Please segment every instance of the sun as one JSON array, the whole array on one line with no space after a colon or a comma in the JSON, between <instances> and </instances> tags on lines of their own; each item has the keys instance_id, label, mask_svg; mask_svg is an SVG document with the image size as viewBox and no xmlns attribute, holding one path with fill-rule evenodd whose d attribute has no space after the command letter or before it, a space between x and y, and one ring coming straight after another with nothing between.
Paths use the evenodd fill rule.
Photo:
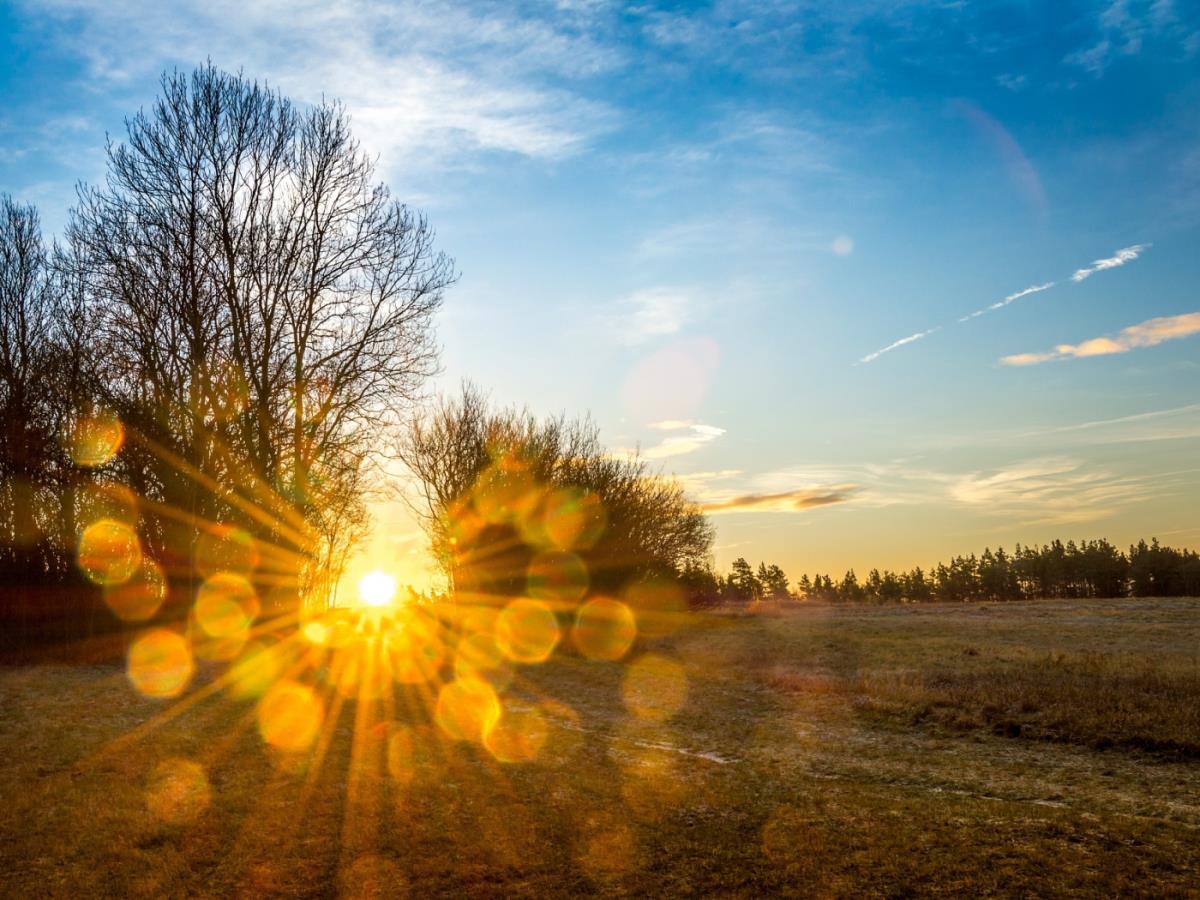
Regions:
<instances>
[{"instance_id":1,"label":"sun","mask_svg":"<svg viewBox=\"0 0 1200 900\"><path fill-rule=\"evenodd\" d=\"M358 584L359 596L362 604L373 607L385 607L391 605L394 601L397 587L396 578L380 570L375 570L362 577Z\"/></svg>"}]
</instances>

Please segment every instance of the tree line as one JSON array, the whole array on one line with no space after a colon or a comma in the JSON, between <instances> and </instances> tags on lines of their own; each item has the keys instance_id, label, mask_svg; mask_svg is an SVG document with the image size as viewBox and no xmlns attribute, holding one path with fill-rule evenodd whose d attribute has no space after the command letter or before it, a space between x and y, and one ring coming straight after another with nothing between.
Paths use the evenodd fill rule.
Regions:
<instances>
[{"instance_id":1,"label":"tree line","mask_svg":"<svg viewBox=\"0 0 1200 900\"><path fill-rule=\"evenodd\" d=\"M901 572L873 569L861 580L851 568L839 581L828 575L802 575L792 589L780 567L761 563L756 572L744 558L736 559L725 577L704 566L688 570L685 575L694 606L751 604L763 600L806 600L833 603L902 603L991 601L1051 598L1065 599L1190 596L1200 596L1200 556L1194 551L1161 545L1157 539L1140 541L1124 552L1105 539L1016 546L1012 552L987 548L979 555L957 556L926 571L920 567Z\"/></svg>"},{"instance_id":2,"label":"tree line","mask_svg":"<svg viewBox=\"0 0 1200 900\"><path fill-rule=\"evenodd\" d=\"M726 574L719 573L710 563L690 562L679 573L692 608L745 607L767 602L799 601L882 604L903 603L993 601L1051 598L1066 599L1145 597L1200 596L1200 553L1161 545L1157 539L1141 540L1124 552L1105 539L1062 542L1058 540L1038 546L1017 544L1012 552L987 548L979 555L956 556L927 570L918 567L901 572L873 569L861 580L852 568L836 581L831 575L802 575L793 585L779 565L760 562L756 568L743 557L736 558Z\"/></svg>"}]
</instances>

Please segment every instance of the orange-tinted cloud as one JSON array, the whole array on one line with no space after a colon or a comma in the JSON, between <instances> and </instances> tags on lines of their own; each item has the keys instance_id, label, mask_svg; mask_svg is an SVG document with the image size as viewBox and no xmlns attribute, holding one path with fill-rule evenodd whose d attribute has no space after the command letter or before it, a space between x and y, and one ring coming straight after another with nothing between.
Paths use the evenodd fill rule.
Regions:
<instances>
[{"instance_id":1,"label":"orange-tinted cloud","mask_svg":"<svg viewBox=\"0 0 1200 900\"><path fill-rule=\"evenodd\" d=\"M727 499L706 503L703 507L704 511L710 513L743 512L794 512L848 501L859 491L858 485L842 484L816 488L809 488L773 493L740 495Z\"/></svg>"},{"instance_id":2,"label":"orange-tinted cloud","mask_svg":"<svg viewBox=\"0 0 1200 900\"><path fill-rule=\"evenodd\" d=\"M1171 340L1187 337L1200 332L1200 311L1175 316L1154 318L1126 328L1113 337L1103 336L1087 340L1075 345L1061 344L1047 352L1017 354L1003 357L1000 363L1013 366L1026 366L1059 359L1082 358L1123 353L1133 349L1153 346Z\"/></svg>"}]
</instances>

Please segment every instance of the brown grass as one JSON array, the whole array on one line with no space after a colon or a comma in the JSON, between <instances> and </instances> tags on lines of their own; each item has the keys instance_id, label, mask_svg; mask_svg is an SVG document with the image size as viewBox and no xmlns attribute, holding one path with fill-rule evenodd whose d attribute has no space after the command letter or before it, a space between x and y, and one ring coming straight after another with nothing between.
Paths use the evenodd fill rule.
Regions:
<instances>
[{"instance_id":1,"label":"brown grass","mask_svg":"<svg viewBox=\"0 0 1200 900\"><path fill-rule=\"evenodd\" d=\"M629 715L620 697L626 667L565 657L525 670L511 697L547 711L548 742L532 765L500 765L478 747L441 740L416 697L385 716L345 703L331 728L321 763L287 761L266 751L254 727L254 705L217 694L153 730L136 730L165 707L134 695L117 666L19 666L0 671L0 889L5 896L380 896L713 895L729 896L1094 895L1195 896L1200 859L1200 765L1196 760L1200 600L1017 604L931 609L809 609L763 618L702 617L648 649L682 663L688 701L661 723ZM173 825L154 813L155 767L172 758L198 763L212 788L206 806ZM413 729L412 748L397 779L384 762L387 737L398 723Z\"/></svg>"},{"instance_id":2,"label":"brown grass","mask_svg":"<svg viewBox=\"0 0 1200 900\"><path fill-rule=\"evenodd\" d=\"M1084 744L1098 748L1121 747L1139 749L1171 756L1200 758L1200 666L1194 661L1154 666L1144 659L1087 652L1050 654L1023 661L1002 658L984 661L983 667L943 666L932 672L861 677L855 687L860 709L899 716L915 724L930 722L962 729L989 729L997 734Z\"/></svg>"}]
</instances>

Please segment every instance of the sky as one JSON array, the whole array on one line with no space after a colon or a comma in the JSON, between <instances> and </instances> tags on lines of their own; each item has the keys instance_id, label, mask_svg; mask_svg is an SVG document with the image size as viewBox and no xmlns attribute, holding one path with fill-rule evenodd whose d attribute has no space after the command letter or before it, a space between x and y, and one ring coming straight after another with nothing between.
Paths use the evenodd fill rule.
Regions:
<instances>
[{"instance_id":1,"label":"sky","mask_svg":"<svg viewBox=\"0 0 1200 900\"><path fill-rule=\"evenodd\" d=\"M103 179L105 135L120 139L124 118L154 100L161 71L211 62L267 82L302 103L340 97L393 193L426 213L461 274L437 322L444 368L430 391L454 391L464 378L538 413L591 414L613 450L638 448L653 465L678 476L713 516L718 567L738 556L778 563L791 575L916 566L998 545L1105 536L1122 545L1153 534L1169 544L1200 547L1200 3L1175 0L1088 2L777 1L623 5L596 0L451 5L364 0L0 1L0 189L39 207L49 235L62 231L78 183ZM374 537L355 567L384 566L423 587L432 575L421 535L401 504L377 504Z\"/></svg>"}]
</instances>

